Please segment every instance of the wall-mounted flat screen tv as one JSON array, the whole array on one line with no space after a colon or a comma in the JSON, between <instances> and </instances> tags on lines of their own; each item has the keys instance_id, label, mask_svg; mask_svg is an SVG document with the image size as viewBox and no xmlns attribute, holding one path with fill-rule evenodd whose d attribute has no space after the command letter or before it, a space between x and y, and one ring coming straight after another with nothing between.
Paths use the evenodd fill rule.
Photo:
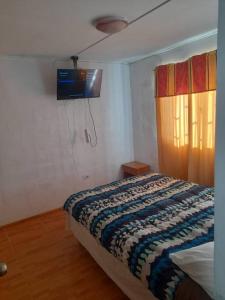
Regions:
<instances>
[{"instance_id":1,"label":"wall-mounted flat screen tv","mask_svg":"<svg viewBox=\"0 0 225 300\"><path fill-rule=\"evenodd\" d=\"M102 69L57 69L57 100L75 99L86 98L93 98L100 97L101 84L102 80Z\"/></svg>"}]
</instances>

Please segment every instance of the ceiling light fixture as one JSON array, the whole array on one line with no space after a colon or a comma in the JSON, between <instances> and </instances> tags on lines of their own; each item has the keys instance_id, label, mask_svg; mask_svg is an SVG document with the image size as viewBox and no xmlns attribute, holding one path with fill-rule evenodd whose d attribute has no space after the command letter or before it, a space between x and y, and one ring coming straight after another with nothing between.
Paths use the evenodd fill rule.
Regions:
<instances>
[{"instance_id":1,"label":"ceiling light fixture","mask_svg":"<svg viewBox=\"0 0 225 300\"><path fill-rule=\"evenodd\" d=\"M103 17L96 19L93 23L96 29L107 34L114 34L119 32L126 28L128 26L128 22L126 18L122 17L112 16L106 16L108 17Z\"/></svg>"}]
</instances>

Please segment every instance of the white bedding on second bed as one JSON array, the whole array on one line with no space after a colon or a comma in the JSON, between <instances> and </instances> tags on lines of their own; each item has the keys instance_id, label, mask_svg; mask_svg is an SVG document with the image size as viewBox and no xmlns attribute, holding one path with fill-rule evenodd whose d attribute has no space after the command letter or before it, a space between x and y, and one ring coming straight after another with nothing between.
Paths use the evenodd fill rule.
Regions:
<instances>
[{"instance_id":1,"label":"white bedding on second bed","mask_svg":"<svg viewBox=\"0 0 225 300\"><path fill-rule=\"evenodd\" d=\"M195 247L174 253L169 256L176 265L177 265L196 282L214 299L214 242L209 242Z\"/></svg>"}]
</instances>

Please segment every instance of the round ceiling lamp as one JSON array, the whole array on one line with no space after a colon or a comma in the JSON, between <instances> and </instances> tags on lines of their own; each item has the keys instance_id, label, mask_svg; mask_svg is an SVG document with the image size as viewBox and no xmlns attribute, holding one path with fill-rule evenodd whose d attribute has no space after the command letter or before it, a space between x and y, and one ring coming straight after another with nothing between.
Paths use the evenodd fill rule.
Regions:
<instances>
[{"instance_id":1,"label":"round ceiling lamp","mask_svg":"<svg viewBox=\"0 0 225 300\"><path fill-rule=\"evenodd\" d=\"M122 17L109 16L107 17L101 17L94 21L94 26L95 24L96 29L107 34L113 34L119 32L124 29L128 26L128 20L127 22L126 18Z\"/></svg>"}]
</instances>

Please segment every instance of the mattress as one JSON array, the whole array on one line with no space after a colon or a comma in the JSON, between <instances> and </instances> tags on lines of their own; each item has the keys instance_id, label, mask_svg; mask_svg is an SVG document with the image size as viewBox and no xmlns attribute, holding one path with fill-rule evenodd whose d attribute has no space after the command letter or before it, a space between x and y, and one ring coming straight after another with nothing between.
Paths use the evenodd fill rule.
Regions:
<instances>
[{"instance_id":1,"label":"mattress","mask_svg":"<svg viewBox=\"0 0 225 300\"><path fill-rule=\"evenodd\" d=\"M169 255L175 252L205 243L214 240L214 226L213 209L214 189L157 174L149 174L145 176L129 178L72 195L65 203L64 207L75 220L83 226L96 241L100 245L128 270L134 277L140 281L145 289L150 291L157 299L174 299L177 290L187 278L186 274L170 260Z\"/></svg>"}]
</instances>

